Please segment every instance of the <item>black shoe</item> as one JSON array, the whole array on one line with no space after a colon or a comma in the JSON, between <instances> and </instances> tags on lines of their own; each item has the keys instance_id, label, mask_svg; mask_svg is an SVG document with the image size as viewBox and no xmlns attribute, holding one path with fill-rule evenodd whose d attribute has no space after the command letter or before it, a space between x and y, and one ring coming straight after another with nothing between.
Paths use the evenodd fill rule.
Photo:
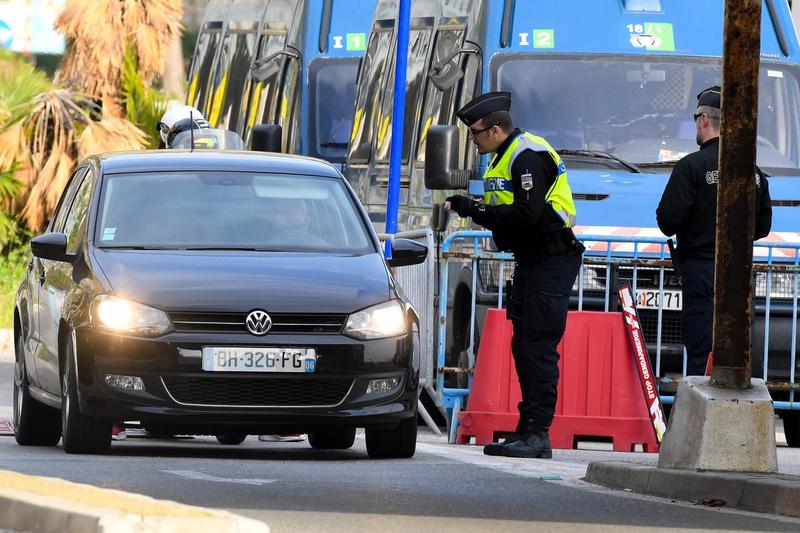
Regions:
<instances>
[{"instance_id":1,"label":"black shoe","mask_svg":"<svg viewBox=\"0 0 800 533\"><path fill-rule=\"evenodd\" d=\"M483 452L485 455L496 456L502 456L503 454L502 450L506 446L510 444L519 440L519 434L513 433L507 436L503 443L493 443L489 444L484 447Z\"/></svg>"},{"instance_id":2,"label":"black shoe","mask_svg":"<svg viewBox=\"0 0 800 533\"><path fill-rule=\"evenodd\" d=\"M552 451L548 431L539 430L521 436L517 441L502 447L501 454L507 457L530 458L539 458L548 459L552 458Z\"/></svg>"}]
</instances>

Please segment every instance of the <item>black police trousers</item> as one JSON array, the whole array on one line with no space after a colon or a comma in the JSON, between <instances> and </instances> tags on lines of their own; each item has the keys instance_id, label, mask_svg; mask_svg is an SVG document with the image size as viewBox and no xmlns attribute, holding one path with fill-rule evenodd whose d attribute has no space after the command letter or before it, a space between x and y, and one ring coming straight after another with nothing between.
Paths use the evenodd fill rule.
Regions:
<instances>
[{"instance_id":1,"label":"black police trousers","mask_svg":"<svg viewBox=\"0 0 800 533\"><path fill-rule=\"evenodd\" d=\"M709 353L712 349L713 331L713 313L714 279L715 265L713 260L697 259L688 258L681 261L683 302L682 319L683 338L687 354L687 375L704 375Z\"/></svg>"},{"instance_id":2,"label":"black police trousers","mask_svg":"<svg viewBox=\"0 0 800 533\"><path fill-rule=\"evenodd\" d=\"M570 294L581 264L581 255L566 254L541 258L533 262L516 265L513 281L510 312L513 324L512 351L521 388L522 400L518 406L520 418L516 433L525 434L540 430L547 430L552 423L557 399L557 387L559 375L558 364L559 355L556 349L565 331Z\"/></svg>"}]
</instances>

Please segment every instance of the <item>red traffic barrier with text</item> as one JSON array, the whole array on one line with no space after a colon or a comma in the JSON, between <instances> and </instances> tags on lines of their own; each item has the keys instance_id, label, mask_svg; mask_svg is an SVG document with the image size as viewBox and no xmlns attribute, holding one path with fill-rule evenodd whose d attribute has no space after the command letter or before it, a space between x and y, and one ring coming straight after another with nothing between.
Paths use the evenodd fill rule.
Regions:
<instances>
[{"instance_id":1,"label":"red traffic barrier with text","mask_svg":"<svg viewBox=\"0 0 800 533\"><path fill-rule=\"evenodd\" d=\"M566 332L558 347L560 376L558 386L558 399L554 420L549 432L553 448L576 448L580 437L603 437L612 439L614 451L634 451L635 444L641 444L645 452L658 452L658 447L634 363L634 358L621 313L612 312L571 311L568 315ZM460 413L456 443L467 444L473 436L477 445L483 445L494 441L502 435L515 431L518 418L517 404L522 398L511 351L512 325L503 309L489 309L487 313L466 409Z\"/></svg>"}]
</instances>

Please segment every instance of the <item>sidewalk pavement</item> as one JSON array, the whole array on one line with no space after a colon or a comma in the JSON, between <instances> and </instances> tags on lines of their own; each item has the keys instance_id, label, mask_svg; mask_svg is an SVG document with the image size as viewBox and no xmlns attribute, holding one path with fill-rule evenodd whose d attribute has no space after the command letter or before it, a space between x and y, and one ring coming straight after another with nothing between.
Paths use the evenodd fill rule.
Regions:
<instances>
[{"instance_id":1,"label":"sidewalk pavement","mask_svg":"<svg viewBox=\"0 0 800 533\"><path fill-rule=\"evenodd\" d=\"M269 528L265 523L228 512L191 506L165 500L157 500L146 496L70 482L55 478L29 476L7 471L0 472L0 531L34 531L42 533L153 533L166 531L193 533L211 531L218 533L269 533Z\"/></svg>"},{"instance_id":2,"label":"sidewalk pavement","mask_svg":"<svg viewBox=\"0 0 800 533\"><path fill-rule=\"evenodd\" d=\"M551 481L576 483L580 481L615 489L684 501L697 504L800 517L800 449L779 445L777 449L779 471L775 474L759 474L665 469L657 467L658 454L638 452L632 453L613 452L610 442L581 442L577 450L553 449L553 460L529 459L518 459L484 456L480 445L447 445L446 436L437 437L427 431L420 431L420 451L437 450L442 456L457 460L467 460L474 464L485 464L520 475ZM777 442L785 444L780 419L776 419Z\"/></svg>"}]
</instances>

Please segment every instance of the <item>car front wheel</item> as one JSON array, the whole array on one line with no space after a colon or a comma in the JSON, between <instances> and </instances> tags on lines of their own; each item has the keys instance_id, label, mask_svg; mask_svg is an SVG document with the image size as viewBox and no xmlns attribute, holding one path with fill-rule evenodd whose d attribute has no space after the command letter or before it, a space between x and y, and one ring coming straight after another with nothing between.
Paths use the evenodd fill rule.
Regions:
<instances>
[{"instance_id":1,"label":"car front wheel","mask_svg":"<svg viewBox=\"0 0 800 533\"><path fill-rule=\"evenodd\" d=\"M28 389L29 383L25 363L23 338L20 336L16 343L13 407L13 414L14 434L16 442L21 445L29 445L52 446L57 444L61 437L61 427L58 410L43 404L31 397Z\"/></svg>"},{"instance_id":2,"label":"car front wheel","mask_svg":"<svg viewBox=\"0 0 800 533\"><path fill-rule=\"evenodd\" d=\"M80 412L78 399L74 349L71 342L67 342L64 368L62 372L62 425L63 447L65 452L79 454L102 454L108 452L110 448L112 423L96 420Z\"/></svg>"},{"instance_id":3,"label":"car front wheel","mask_svg":"<svg viewBox=\"0 0 800 533\"><path fill-rule=\"evenodd\" d=\"M404 420L399 423L396 428L390 429L386 429L366 428L366 443L368 454L371 458L409 458L413 456L415 452L417 435L417 419L416 414L412 417Z\"/></svg>"}]
</instances>

